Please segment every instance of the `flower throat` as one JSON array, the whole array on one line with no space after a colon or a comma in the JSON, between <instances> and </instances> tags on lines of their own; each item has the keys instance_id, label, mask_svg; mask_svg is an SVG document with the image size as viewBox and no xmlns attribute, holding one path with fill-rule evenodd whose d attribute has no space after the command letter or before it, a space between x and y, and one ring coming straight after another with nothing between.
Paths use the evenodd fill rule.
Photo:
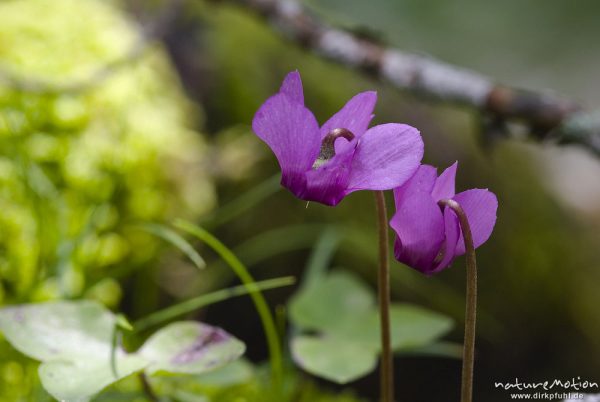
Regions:
<instances>
[{"instance_id":1,"label":"flower throat","mask_svg":"<svg viewBox=\"0 0 600 402\"><path fill-rule=\"evenodd\" d=\"M356 136L349 130L345 128L336 128L332 130L323 138L319 154L312 167L315 170L331 159L335 156L335 142L338 138L342 137L348 140L348 141L352 141Z\"/></svg>"}]
</instances>

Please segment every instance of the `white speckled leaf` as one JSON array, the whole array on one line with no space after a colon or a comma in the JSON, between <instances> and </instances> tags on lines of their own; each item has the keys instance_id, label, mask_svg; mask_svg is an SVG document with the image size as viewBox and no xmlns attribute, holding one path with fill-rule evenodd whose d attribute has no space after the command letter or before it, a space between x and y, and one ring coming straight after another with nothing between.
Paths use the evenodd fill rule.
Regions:
<instances>
[{"instance_id":1,"label":"white speckled leaf","mask_svg":"<svg viewBox=\"0 0 600 402\"><path fill-rule=\"evenodd\" d=\"M0 309L0 330L13 346L27 356L42 361L39 370L40 378L45 389L57 399L63 402L85 402L109 385L129 375L144 369L150 374L160 371L179 373L204 373L236 359L244 353L244 344L221 329L195 322L180 322L169 325L152 336L138 352L127 354L120 347L113 351L113 339L117 317L96 302L88 301L69 302L61 301L17 306Z\"/></svg>"},{"instance_id":2,"label":"white speckled leaf","mask_svg":"<svg viewBox=\"0 0 600 402\"><path fill-rule=\"evenodd\" d=\"M148 362L136 355L127 355L120 349L115 352L115 374L111 366L112 338L116 320L115 316L99 304L90 301L70 302L62 301L38 304L21 305L0 310L0 329L11 344L25 355L43 362L39 369L40 378L45 389L54 397L64 402L78 402L85 401L108 385L134 372L143 369Z\"/></svg>"},{"instance_id":3,"label":"white speckled leaf","mask_svg":"<svg viewBox=\"0 0 600 402\"><path fill-rule=\"evenodd\" d=\"M185 321L171 324L155 333L144 345L139 351L140 355L146 358L150 363L146 371L151 374L161 371L176 373L200 374L218 368L240 357L245 352L245 345L222 329L191 321Z\"/></svg>"}]
</instances>

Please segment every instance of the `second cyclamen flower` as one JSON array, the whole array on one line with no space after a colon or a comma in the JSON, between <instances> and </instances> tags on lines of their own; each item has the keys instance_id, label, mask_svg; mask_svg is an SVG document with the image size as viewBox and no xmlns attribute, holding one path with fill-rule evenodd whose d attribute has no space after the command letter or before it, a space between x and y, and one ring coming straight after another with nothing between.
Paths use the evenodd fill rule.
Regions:
<instances>
[{"instance_id":1,"label":"second cyclamen flower","mask_svg":"<svg viewBox=\"0 0 600 402\"><path fill-rule=\"evenodd\" d=\"M428 165L422 165L411 179L402 186L394 190L396 212L390 223L397 235L395 246L395 256L401 262L427 275L436 273L448 267L456 257L465 254L465 244L457 216L450 208L439 206L440 200L454 200L460 205L467 217L473 237L474 247L477 248L489 238L495 225L498 203L495 195L486 189L473 189L455 194L455 179L457 167L456 163L446 169L438 178L436 168Z\"/></svg>"},{"instance_id":2,"label":"second cyclamen flower","mask_svg":"<svg viewBox=\"0 0 600 402\"><path fill-rule=\"evenodd\" d=\"M301 80L298 72L291 72L286 77L278 93L267 100L256 113L252 124L254 132L269 146L277 158L282 171L282 185L300 199L319 202L331 206L337 205L348 193L360 190L387 190L400 186L416 172L423 155L423 142L417 129L408 125L393 123L383 124L367 129L372 117L377 97L375 92L364 92L355 96L339 111L320 127L311 111L305 107Z\"/></svg>"}]
</instances>

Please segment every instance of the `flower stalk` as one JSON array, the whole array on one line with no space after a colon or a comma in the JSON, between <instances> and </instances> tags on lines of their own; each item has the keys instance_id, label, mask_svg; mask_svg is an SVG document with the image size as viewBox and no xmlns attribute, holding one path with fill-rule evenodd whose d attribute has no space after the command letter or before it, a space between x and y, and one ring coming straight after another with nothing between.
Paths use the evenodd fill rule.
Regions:
<instances>
[{"instance_id":1,"label":"flower stalk","mask_svg":"<svg viewBox=\"0 0 600 402\"><path fill-rule=\"evenodd\" d=\"M390 283L389 260L389 238L387 216L384 191L374 191L376 202L378 228L379 246L378 294L381 335L381 350L382 350L380 367L381 377L381 402L394 402L394 380L393 353L391 345L390 302Z\"/></svg>"},{"instance_id":2,"label":"flower stalk","mask_svg":"<svg viewBox=\"0 0 600 402\"><path fill-rule=\"evenodd\" d=\"M473 386L474 364L476 329L477 297L477 270L475 248L470 226L465 212L459 203L451 199L444 199L439 201L439 205L451 208L456 214L459 220L464 239L466 254L467 283L466 288L466 300L465 323L463 358L461 389L461 402L472 402Z\"/></svg>"}]
</instances>

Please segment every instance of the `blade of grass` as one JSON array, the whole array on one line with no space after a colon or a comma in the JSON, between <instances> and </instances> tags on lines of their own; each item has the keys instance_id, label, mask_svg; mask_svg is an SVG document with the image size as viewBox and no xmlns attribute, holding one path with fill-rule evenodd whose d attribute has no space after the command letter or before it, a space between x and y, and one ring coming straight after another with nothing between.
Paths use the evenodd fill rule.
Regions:
<instances>
[{"instance_id":1,"label":"blade of grass","mask_svg":"<svg viewBox=\"0 0 600 402\"><path fill-rule=\"evenodd\" d=\"M277 173L238 197L223 206L203 220L203 225L209 228L215 228L231 220L249 210L276 192L281 188L280 183L280 174Z\"/></svg>"},{"instance_id":2,"label":"blade of grass","mask_svg":"<svg viewBox=\"0 0 600 402\"><path fill-rule=\"evenodd\" d=\"M247 240L235 247L233 251L245 261L246 265L251 266L276 255L292 251L308 249L314 246L315 233L319 233L328 230L329 226L320 224L299 224L272 229L261 233Z\"/></svg>"},{"instance_id":3,"label":"blade of grass","mask_svg":"<svg viewBox=\"0 0 600 402\"><path fill-rule=\"evenodd\" d=\"M164 225L153 223L147 223L139 225L141 229L162 239L176 247L190 259L198 269L202 270L207 266L204 260L187 240L170 228Z\"/></svg>"},{"instance_id":4,"label":"blade of grass","mask_svg":"<svg viewBox=\"0 0 600 402\"><path fill-rule=\"evenodd\" d=\"M262 323L264 330L269 352L271 366L275 388L281 390L283 378L283 364L281 343L273 315L262 293L255 292L250 294ZM197 237L216 252L230 267L242 282L245 285L251 288L255 282L245 265L240 261L232 251L213 235L199 226L193 224L182 220L177 220L175 226Z\"/></svg>"},{"instance_id":5,"label":"blade of grass","mask_svg":"<svg viewBox=\"0 0 600 402\"><path fill-rule=\"evenodd\" d=\"M307 263L301 287L307 287L319 280L323 277L334 254L340 242L340 236L338 231L332 227L328 227L321 235L318 239L314 247Z\"/></svg>"},{"instance_id":6,"label":"blade of grass","mask_svg":"<svg viewBox=\"0 0 600 402\"><path fill-rule=\"evenodd\" d=\"M293 285L295 282L295 277L283 277L256 282L249 286L241 285L216 291L190 299L158 311L136 321L133 325L135 332L141 332L150 328L166 322L175 318L192 312L205 306L232 298L271 289Z\"/></svg>"}]
</instances>

